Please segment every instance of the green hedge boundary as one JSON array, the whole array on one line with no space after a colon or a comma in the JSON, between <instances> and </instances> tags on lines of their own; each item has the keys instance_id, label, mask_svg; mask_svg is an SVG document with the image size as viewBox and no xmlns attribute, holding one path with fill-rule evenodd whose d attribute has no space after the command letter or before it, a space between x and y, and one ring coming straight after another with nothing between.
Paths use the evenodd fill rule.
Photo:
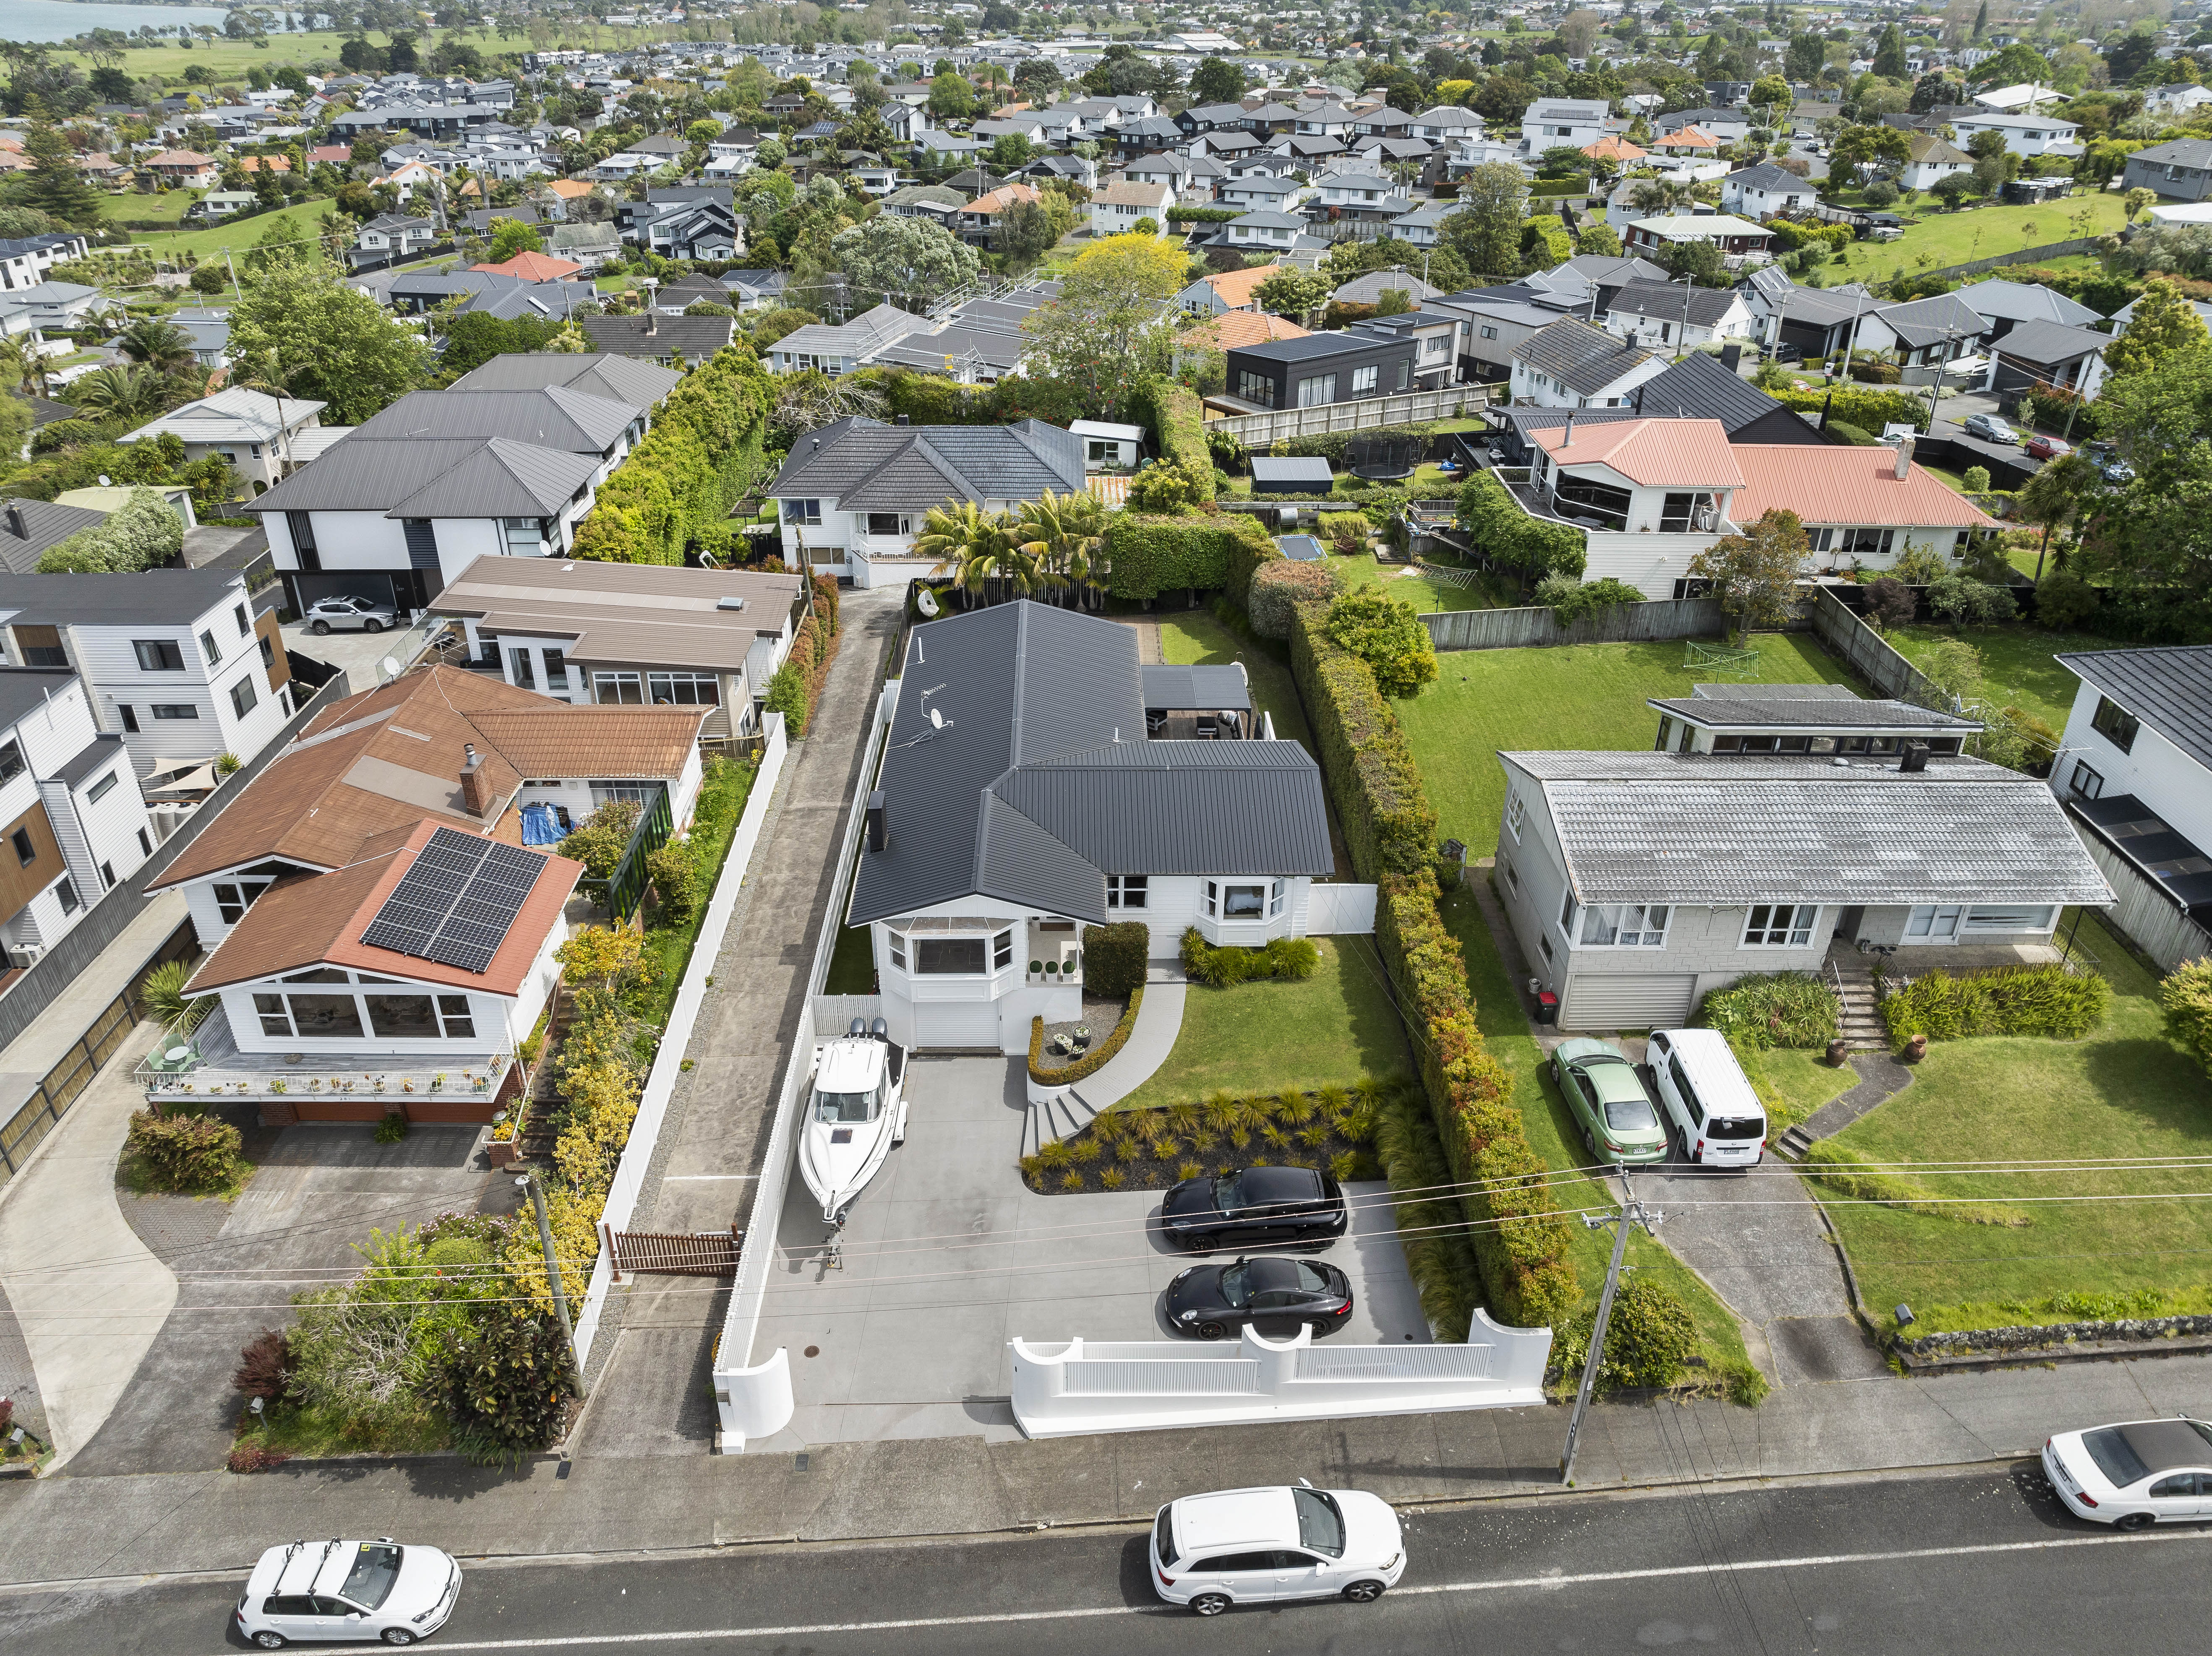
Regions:
<instances>
[{"instance_id":1,"label":"green hedge boundary","mask_svg":"<svg viewBox=\"0 0 2212 1656\"><path fill-rule=\"evenodd\" d=\"M1223 590L1241 607L1245 603L1253 573L1261 564L1281 558L1273 539L1254 517L1210 509L1172 517L1124 512L1110 515L1104 537L1108 593L1124 599L1149 600L1166 589Z\"/></svg>"},{"instance_id":2,"label":"green hedge boundary","mask_svg":"<svg viewBox=\"0 0 2212 1656\"><path fill-rule=\"evenodd\" d=\"M573 555L581 560L679 566L690 543L720 528L760 467L765 416L773 398L765 372L748 350L731 347L689 373L668 397L646 436L601 484L592 512L578 527Z\"/></svg>"},{"instance_id":3,"label":"green hedge boundary","mask_svg":"<svg viewBox=\"0 0 2212 1656\"><path fill-rule=\"evenodd\" d=\"M1878 434L1886 423L1909 423L1922 433L1928 429L1928 412L1923 401L1903 391L1891 391L1856 385L1838 385L1832 391L1822 387L1803 391L1785 389L1771 393L1786 406L1799 411L1817 413L1828 405L1831 417Z\"/></svg>"},{"instance_id":4,"label":"green hedge boundary","mask_svg":"<svg viewBox=\"0 0 2212 1656\"><path fill-rule=\"evenodd\" d=\"M1162 459L1170 464L1188 464L1196 474L1211 478L1214 462L1204 428L1202 404L1196 392L1173 381L1156 380L1136 400L1137 409L1151 427Z\"/></svg>"},{"instance_id":5,"label":"green hedge boundary","mask_svg":"<svg viewBox=\"0 0 2212 1656\"><path fill-rule=\"evenodd\" d=\"M1092 1051L1066 1068L1047 1071L1039 1067L1042 1053L1044 1022L1041 1016L1033 1017L1027 1070L1030 1080L1041 1085L1055 1086L1069 1084L1091 1076L1118 1052L1128 1040L1141 1005L1145 989L1141 985L1133 992L1124 1014L1105 1040Z\"/></svg>"}]
</instances>

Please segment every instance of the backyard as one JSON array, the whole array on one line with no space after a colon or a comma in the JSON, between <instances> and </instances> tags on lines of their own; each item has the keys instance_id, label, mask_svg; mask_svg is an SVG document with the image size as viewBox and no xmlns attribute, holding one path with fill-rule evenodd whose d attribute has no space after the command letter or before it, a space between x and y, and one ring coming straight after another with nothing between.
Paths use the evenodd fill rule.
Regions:
<instances>
[{"instance_id":1,"label":"backyard","mask_svg":"<svg viewBox=\"0 0 2212 1656\"><path fill-rule=\"evenodd\" d=\"M1980 1171L1912 1175L1938 1196L1994 1204L1976 1222L1822 1194L1856 1271L1861 1296L1885 1330L1894 1326L1892 1307L1911 1306L1915 1332L2211 1309L2212 1203L2155 1198L2203 1190L2203 1167L2009 1173L2003 1168L2068 1161L2212 1156L2212 1079L2167 1037L2152 976L2094 918L2083 919L2078 937L2099 958L2114 993L2106 1024L2083 1040L1990 1037L1933 1042L1907 1089L1839 1134L1835 1143L1859 1160L1968 1163ZM2075 921L2071 913L2060 922L2063 938Z\"/></svg>"},{"instance_id":2,"label":"backyard","mask_svg":"<svg viewBox=\"0 0 2212 1656\"><path fill-rule=\"evenodd\" d=\"M249 218L222 222L202 229L133 234L133 244L155 258L174 259L188 252L199 259L219 258L225 251L240 257L271 234L273 226L283 225L291 238L304 241L319 238L322 217L333 209L331 202L317 199Z\"/></svg>"},{"instance_id":3,"label":"backyard","mask_svg":"<svg viewBox=\"0 0 2212 1656\"><path fill-rule=\"evenodd\" d=\"M1703 674L1685 666L1686 646L1671 642L1455 652L1439 657L1440 678L1415 698L1395 704L1439 816L1439 836L1461 838L1476 859L1493 852L1503 803L1504 777L1495 755L1500 749L1634 749L1650 745L1659 716L1644 704L1649 697L1686 696ZM1850 683L1849 674L1808 634L1755 634L1759 661L1747 679L1757 682Z\"/></svg>"},{"instance_id":4,"label":"backyard","mask_svg":"<svg viewBox=\"0 0 2212 1656\"><path fill-rule=\"evenodd\" d=\"M2080 681L2055 658L2057 654L2113 647L2108 641L2080 633L2057 633L2021 623L1998 626L1959 628L1917 625L1893 630L1885 635L1895 649L1917 665L1923 664L1937 643L1961 639L1980 652L1987 684L1987 699L1996 706L2015 706L2063 732Z\"/></svg>"}]
</instances>

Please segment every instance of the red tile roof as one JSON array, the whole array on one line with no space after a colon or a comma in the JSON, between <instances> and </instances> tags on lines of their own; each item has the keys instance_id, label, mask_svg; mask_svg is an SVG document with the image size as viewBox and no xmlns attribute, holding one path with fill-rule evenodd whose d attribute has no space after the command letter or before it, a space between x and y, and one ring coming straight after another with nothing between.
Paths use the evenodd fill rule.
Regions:
<instances>
[{"instance_id":1,"label":"red tile roof","mask_svg":"<svg viewBox=\"0 0 2212 1656\"><path fill-rule=\"evenodd\" d=\"M577 263L535 252L521 252L502 263L485 263L471 267L471 270L507 275L534 282L559 281L580 273L583 267Z\"/></svg>"},{"instance_id":2,"label":"red tile roof","mask_svg":"<svg viewBox=\"0 0 2212 1656\"><path fill-rule=\"evenodd\" d=\"M1732 450L1745 482L1729 515L1741 525L1753 523L1769 508L1787 509L1809 525L1931 528L1996 529L1996 522L1919 466L1911 465L1904 480L1895 477L1896 450L1887 446L1742 445Z\"/></svg>"},{"instance_id":3,"label":"red tile roof","mask_svg":"<svg viewBox=\"0 0 2212 1656\"><path fill-rule=\"evenodd\" d=\"M1723 423L1714 419L1650 419L1538 428L1529 434L1563 466L1603 464L1638 485L1686 489L1740 488L1746 483Z\"/></svg>"}]
</instances>

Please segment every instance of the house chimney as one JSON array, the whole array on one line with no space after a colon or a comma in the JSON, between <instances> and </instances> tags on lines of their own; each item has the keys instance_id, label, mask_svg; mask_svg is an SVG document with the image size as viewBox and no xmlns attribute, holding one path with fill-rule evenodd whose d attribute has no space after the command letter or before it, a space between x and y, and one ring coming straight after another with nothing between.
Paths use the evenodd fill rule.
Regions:
<instances>
[{"instance_id":1,"label":"house chimney","mask_svg":"<svg viewBox=\"0 0 2212 1656\"><path fill-rule=\"evenodd\" d=\"M886 797L883 790L878 789L869 794L866 810L866 846L871 852L881 853L888 848L888 816Z\"/></svg>"},{"instance_id":2,"label":"house chimney","mask_svg":"<svg viewBox=\"0 0 2212 1656\"><path fill-rule=\"evenodd\" d=\"M1907 741L1904 747L1899 767L1899 773L1911 774L1924 772L1929 751L1927 744L1918 741Z\"/></svg>"},{"instance_id":3,"label":"house chimney","mask_svg":"<svg viewBox=\"0 0 2212 1656\"><path fill-rule=\"evenodd\" d=\"M10 501L6 511L6 522L8 532L18 538L27 538L27 527L20 503Z\"/></svg>"},{"instance_id":4,"label":"house chimney","mask_svg":"<svg viewBox=\"0 0 2212 1656\"><path fill-rule=\"evenodd\" d=\"M1741 343L1730 343L1723 346L1720 355L1721 365L1731 374L1737 373L1742 349Z\"/></svg>"},{"instance_id":5,"label":"house chimney","mask_svg":"<svg viewBox=\"0 0 2212 1656\"><path fill-rule=\"evenodd\" d=\"M905 427L910 424L909 416L903 414L900 414L895 416L895 424L900 427Z\"/></svg>"},{"instance_id":6,"label":"house chimney","mask_svg":"<svg viewBox=\"0 0 2212 1656\"><path fill-rule=\"evenodd\" d=\"M486 815L490 803L488 786L483 773L481 759L472 743L465 743L465 761L459 776L465 808L473 816L481 817Z\"/></svg>"},{"instance_id":7,"label":"house chimney","mask_svg":"<svg viewBox=\"0 0 2212 1656\"><path fill-rule=\"evenodd\" d=\"M1574 430L1574 411L1569 409L1561 446L1563 450L1571 447Z\"/></svg>"},{"instance_id":8,"label":"house chimney","mask_svg":"<svg viewBox=\"0 0 2212 1656\"><path fill-rule=\"evenodd\" d=\"M647 337L657 334L657 323L658 311L648 303L644 314L645 318L642 331Z\"/></svg>"},{"instance_id":9,"label":"house chimney","mask_svg":"<svg viewBox=\"0 0 2212 1656\"><path fill-rule=\"evenodd\" d=\"M1915 440L1910 435L1900 438L1898 442L1893 470L1893 477L1899 482L1909 478L1912 458L1915 449Z\"/></svg>"}]
</instances>

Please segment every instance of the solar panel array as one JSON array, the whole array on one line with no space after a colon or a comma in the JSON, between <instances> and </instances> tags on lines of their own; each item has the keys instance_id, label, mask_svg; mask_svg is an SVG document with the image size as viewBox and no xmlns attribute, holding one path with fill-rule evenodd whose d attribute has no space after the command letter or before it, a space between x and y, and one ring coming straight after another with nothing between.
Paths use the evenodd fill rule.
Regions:
<instances>
[{"instance_id":1,"label":"solar panel array","mask_svg":"<svg viewBox=\"0 0 2212 1656\"><path fill-rule=\"evenodd\" d=\"M442 828L436 830L362 935L362 943L480 974L487 968L545 864L543 856L504 843Z\"/></svg>"}]
</instances>

